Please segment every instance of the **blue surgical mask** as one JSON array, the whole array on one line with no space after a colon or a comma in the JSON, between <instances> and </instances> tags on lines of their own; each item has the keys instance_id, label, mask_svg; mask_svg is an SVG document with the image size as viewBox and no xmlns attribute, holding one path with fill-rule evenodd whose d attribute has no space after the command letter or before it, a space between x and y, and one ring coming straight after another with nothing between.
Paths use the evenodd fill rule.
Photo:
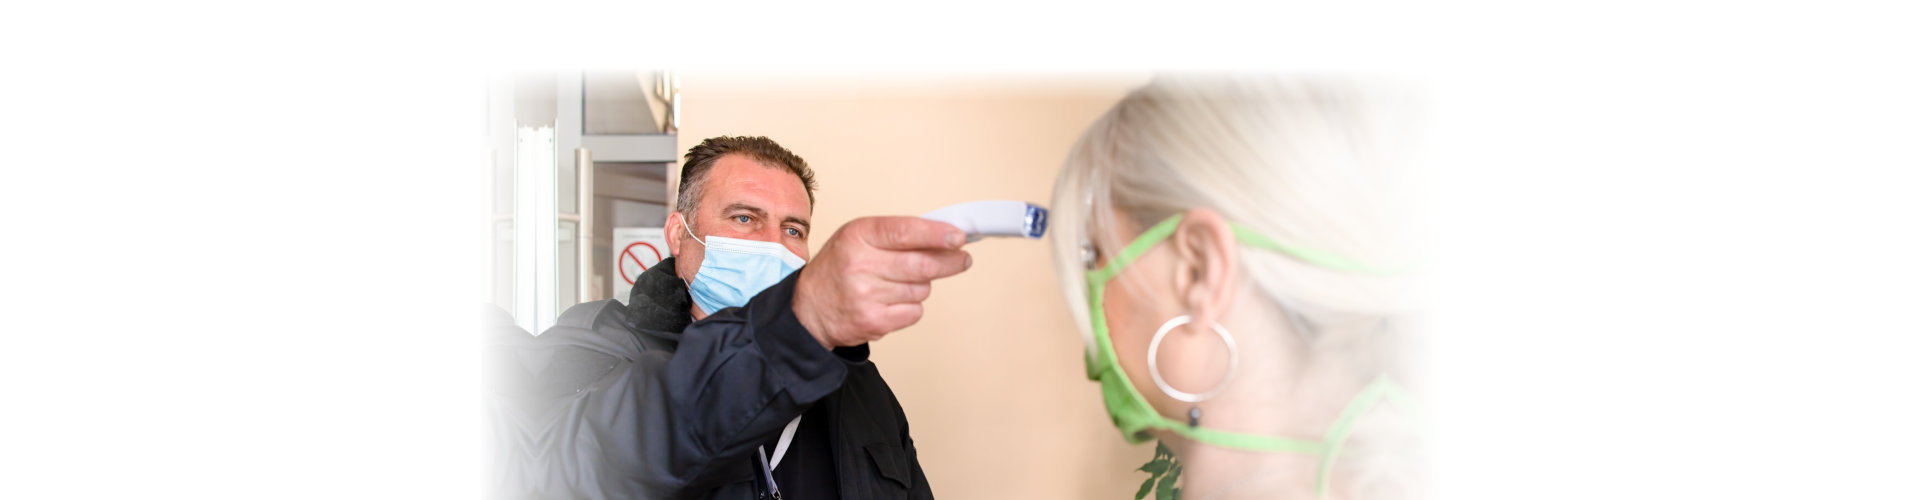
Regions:
<instances>
[{"instance_id":1,"label":"blue surgical mask","mask_svg":"<svg viewBox=\"0 0 1920 500\"><path fill-rule=\"evenodd\" d=\"M779 243L714 236L701 239L688 229L688 235L706 247L703 260L695 276L688 284L690 294L694 302L709 315L726 308L744 306L752 296L777 283L804 265L805 261Z\"/></svg>"}]
</instances>

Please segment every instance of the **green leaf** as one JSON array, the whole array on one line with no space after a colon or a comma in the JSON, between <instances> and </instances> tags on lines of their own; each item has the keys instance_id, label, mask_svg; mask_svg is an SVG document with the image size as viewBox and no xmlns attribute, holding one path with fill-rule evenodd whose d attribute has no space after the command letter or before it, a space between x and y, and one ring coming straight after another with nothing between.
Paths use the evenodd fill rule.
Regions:
<instances>
[{"instance_id":1,"label":"green leaf","mask_svg":"<svg viewBox=\"0 0 1920 500\"><path fill-rule=\"evenodd\" d=\"M1135 496L1135 500L1143 500L1150 490L1155 492L1156 500L1177 500L1181 495L1181 489L1174 486L1182 470L1181 465L1162 441L1156 444L1155 457L1137 470L1148 473L1150 477L1142 484Z\"/></svg>"},{"instance_id":2,"label":"green leaf","mask_svg":"<svg viewBox=\"0 0 1920 500\"><path fill-rule=\"evenodd\" d=\"M1156 489L1156 498L1160 500L1171 500L1178 497L1176 493L1177 489L1174 486L1181 472L1181 467L1176 464L1170 469L1165 477L1160 478L1159 483Z\"/></svg>"}]
</instances>

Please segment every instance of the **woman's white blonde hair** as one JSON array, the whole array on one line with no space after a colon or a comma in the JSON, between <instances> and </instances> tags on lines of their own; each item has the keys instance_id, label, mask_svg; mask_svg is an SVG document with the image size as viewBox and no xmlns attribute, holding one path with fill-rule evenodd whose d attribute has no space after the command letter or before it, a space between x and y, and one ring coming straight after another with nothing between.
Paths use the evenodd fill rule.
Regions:
<instances>
[{"instance_id":1,"label":"woman's white blonde hair","mask_svg":"<svg viewBox=\"0 0 1920 500\"><path fill-rule=\"evenodd\" d=\"M1162 75L1127 96L1089 127L1073 148L1057 180L1051 209L1053 249L1063 288L1090 353L1093 342L1086 297L1084 252L1113 257L1134 237L1116 228L1131 227L1135 233L1175 214L1202 207L1214 209L1227 220L1284 244L1327 252L1380 269L1406 269L1420 265L1412 210L1417 202L1417 155L1425 108L1420 86L1402 78L1244 75ZM1330 270L1282 253L1243 245L1236 254L1244 275L1267 302L1311 327L1301 333L1311 356L1338 357L1361 383L1385 373L1396 377L1402 385L1415 385L1405 365L1406 321L1421 310L1412 273L1374 274ZM1355 483L1339 489L1366 498L1402 496L1408 479L1398 472L1409 464L1387 451L1394 424L1371 418L1358 427L1340 466ZM1134 289L1126 272L1120 274L1124 289ZM1374 432L1379 439L1360 439L1364 432Z\"/></svg>"}]
</instances>

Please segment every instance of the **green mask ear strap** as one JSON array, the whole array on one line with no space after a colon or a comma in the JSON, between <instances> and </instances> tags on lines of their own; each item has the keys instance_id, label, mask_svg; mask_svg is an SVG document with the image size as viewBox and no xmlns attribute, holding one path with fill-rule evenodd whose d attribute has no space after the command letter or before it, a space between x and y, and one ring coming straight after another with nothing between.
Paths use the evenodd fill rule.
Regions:
<instances>
[{"instance_id":1,"label":"green mask ear strap","mask_svg":"<svg viewBox=\"0 0 1920 500\"><path fill-rule=\"evenodd\" d=\"M1290 438L1222 431L1203 427L1192 427L1185 424L1161 417L1161 427L1173 431L1196 441L1215 445L1241 449L1258 451L1299 453L1322 456L1329 451L1323 442Z\"/></svg>"},{"instance_id":2,"label":"green mask ear strap","mask_svg":"<svg viewBox=\"0 0 1920 500\"><path fill-rule=\"evenodd\" d=\"M1387 269L1377 268L1334 253L1311 248L1286 245L1236 223L1229 223L1237 241L1253 246L1278 252L1291 256L1313 265L1331 270L1376 275L1392 275L1407 272L1407 269ZM1151 227L1140 235L1109 262L1104 268L1089 274L1089 278L1103 283L1118 274L1120 270L1173 233L1184 214L1175 214Z\"/></svg>"},{"instance_id":3,"label":"green mask ear strap","mask_svg":"<svg viewBox=\"0 0 1920 500\"><path fill-rule=\"evenodd\" d=\"M1355 395L1330 426L1323 441L1316 441L1232 432L1193 427L1156 415L1159 427L1173 431L1196 441L1215 445L1256 451L1289 452L1316 455L1318 459L1316 485L1316 497L1325 498L1329 488L1332 468L1359 418L1371 411L1384 401L1412 410L1411 398L1401 387L1385 375L1381 375Z\"/></svg>"},{"instance_id":4,"label":"green mask ear strap","mask_svg":"<svg viewBox=\"0 0 1920 500\"><path fill-rule=\"evenodd\" d=\"M1282 253L1319 267L1339 271L1375 275L1392 275L1404 273L1407 269L1387 269L1377 268L1334 253L1316 249L1282 244L1266 236L1235 223L1230 223L1237 240L1246 244Z\"/></svg>"},{"instance_id":5,"label":"green mask ear strap","mask_svg":"<svg viewBox=\"0 0 1920 500\"><path fill-rule=\"evenodd\" d=\"M1391 399L1395 404L1405 408L1411 408L1411 399L1404 390L1383 374L1358 393L1331 425L1326 435L1326 448L1324 453L1320 455L1316 485L1316 496L1324 498L1327 494L1332 467L1359 417L1366 414L1384 400Z\"/></svg>"},{"instance_id":6,"label":"green mask ear strap","mask_svg":"<svg viewBox=\"0 0 1920 500\"><path fill-rule=\"evenodd\" d=\"M1089 273L1087 277L1093 284L1102 285L1116 275L1126 266L1173 233L1182 218L1182 214L1176 214L1151 227L1140 235L1117 255L1112 258L1104 268Z\"/></svg>"}]
</instances>

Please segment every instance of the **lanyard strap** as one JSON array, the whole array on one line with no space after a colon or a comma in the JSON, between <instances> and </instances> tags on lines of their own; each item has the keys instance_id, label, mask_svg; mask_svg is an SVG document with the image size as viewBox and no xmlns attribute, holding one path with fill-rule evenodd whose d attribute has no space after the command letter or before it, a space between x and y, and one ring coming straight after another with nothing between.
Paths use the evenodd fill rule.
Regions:
<instances>
[{"instance_id":1,"label":"lanyard strap","mask_svg":"<svg viewBox=\"0 0 1920 500\"><path fill-rule=\"evenodd\" d=\"M774 450L769 469L777 468L787 451L801 421L801 416L798 416L786 425L782 432Z\"/></svg>"},{"instance_id":2,"label":"lanyard strap","mask_svg":"<svg viewBox=\"0 0 1920 500\"><path fill-rule=\"evenodd\" d=\"M771 499L778 500L782 498L780 491L772 475L772 471L776 468L788 450L802 417L798 416L785 426L777 443L772 460L769 462L764 445L756 447L756 452L762 474Z\"/></svg>"}]
</instances>

